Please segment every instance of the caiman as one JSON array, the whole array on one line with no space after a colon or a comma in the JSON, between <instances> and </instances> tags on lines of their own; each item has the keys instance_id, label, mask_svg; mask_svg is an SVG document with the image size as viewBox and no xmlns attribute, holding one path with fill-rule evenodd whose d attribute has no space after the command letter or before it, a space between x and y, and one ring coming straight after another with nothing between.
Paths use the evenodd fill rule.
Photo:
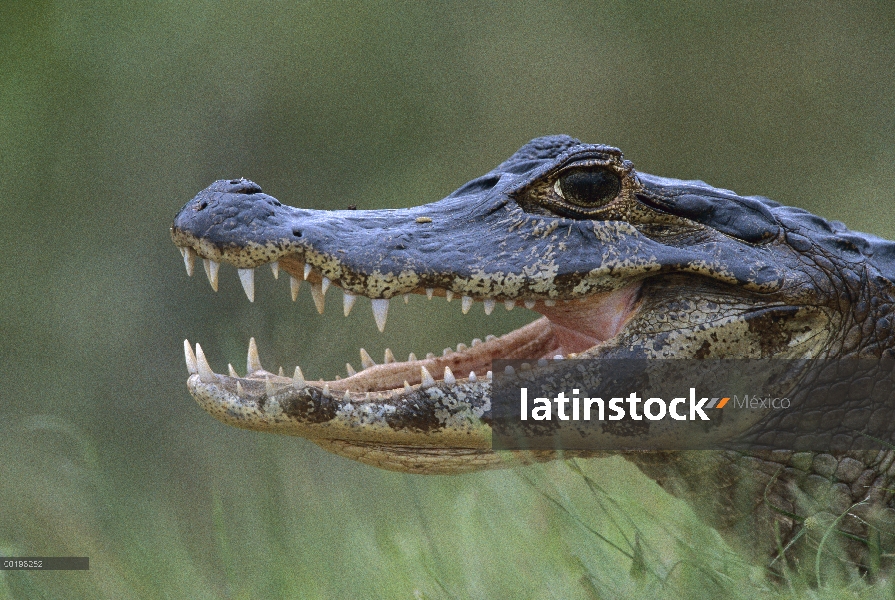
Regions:
<instances>
[{"instance_id":1,"label":"caiman","mask_svg":"<svg viewBox=\"0 0 895 600\"><path fill-rule=\"evenodd\" d=\"M305 280L321 313L328 287L341 287L346 316L359 296L369 297L378 329L384 329L391 299L414 293L459 302L464 313L480 301L486 313L522 306L543 316L517 330L436 355L397 361L389 350L379 365L361 348L361 370L332 381L308 380L297 366L292 377L263 370L253 339L249 346L246 376L215 374L199 346L185 345L189 391L202 407L221 421L239 427L306 437L327 450L375 466L412 473L456 473L577 455L546 450L514 453L492 451L490 422L491 360L503 358L605 357L690 358L810 358L895 356L895 244L762 197L741 195L697 181L685 181L638 173L615 147L585 144L565 135L534 139L493 170L434 203L398 210L309 210L284 205L247 179L220 180L203 190L177 214L171 232L191 274L198 255L215 290L220 262L235 266L249 300L254 298L254 269L265 264L290 276L293 299ZM877 449L831 453L781 450L624 452L623 456L670 493L688 502L702 519L760 560L801 547L813 553L834 530L842 562L873 571L885 566L895 530L895 452L889 438ZM589 457L610 452L578 452ZM890 406L882 415L892 421Z\"/></svg>"}]
</instances>

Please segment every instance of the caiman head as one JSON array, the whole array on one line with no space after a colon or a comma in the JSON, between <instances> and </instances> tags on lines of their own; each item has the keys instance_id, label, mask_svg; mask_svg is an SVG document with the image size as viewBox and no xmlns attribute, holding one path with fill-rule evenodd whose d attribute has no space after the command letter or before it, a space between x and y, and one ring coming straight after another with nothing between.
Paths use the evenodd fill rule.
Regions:
<instances>
[{"instance_id":1,"label":"caiman head","mask_svg":"<svg viewBox=\"0 0 895 600\"><path fill-rule=\"evenodd\" d=\"M745 197L695 181L682 181L637 173L617 148L585 144L564 135L534 139L489 173L471 181L440 201L403 210L310 210L285 206L248 179L218 180L185 205L176 217L171 232L190 272L198 254L215 289L220 262L235 266L250 301L254 297L253 269L267 264L290 275L293 296L305 280L321 313L327 288L341 288L346 315L359 295L370 298L377 326L384 329L391 299L412 293L458 301L466 313L474 302L483 302L485 312L523 307L543 316L502 337L458 345L456 352L399 362L389 355L378 365L361 349L362 370L333 381L308 381L297 366L293 378L263 370L251 342L246 377L213 373L200 348L185 343L189 392L212 415L233 426L307 437L327 449L377 466L412 472L454 472L498 466L506 461L491 450L490 407L491 361L500 358L540 359L558 356L660 358L794 358L877 352L871 339L851 332L856 294L875 274L843 267L859 262L868 240L811 215L759 197ZM555 457L552 452L526 456L539 460Z\"/></svg>"}]
</instances>

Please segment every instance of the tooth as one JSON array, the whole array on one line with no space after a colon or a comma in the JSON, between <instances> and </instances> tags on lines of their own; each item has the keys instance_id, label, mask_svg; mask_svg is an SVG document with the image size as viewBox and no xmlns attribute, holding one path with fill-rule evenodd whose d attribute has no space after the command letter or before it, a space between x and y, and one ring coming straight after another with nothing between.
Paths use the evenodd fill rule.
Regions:
<instances>
[{"instance_id":1,"label":"tooth","mask_svg":"<svg viewBox=\"0 0 895 600\"><path fill-rule=\"evenodd\" d=\"M274 394L275 392L274 388L269 378L270 377L265 376L265 390L266 394L268 397Z\"/></svg>"},{"instance_id":2,"label":"tooth","mask_svg":"<svg viewBox=\"0 0 895 600\"><path fill-rule=\"evenodd\" d=\"M238 378L239 376L232 365L232 364L228 363L228 372L230 377L233 378Z\"/></svg>"},{"instance_id":3,"label":"tooth","mask_svg":"<svg viewBox=\"0 0 895 600\"><path fill-rule=\"evenodd\" d=\"M434 359L435 357L434 353L430 353L432 352L426 354L426 359L429 360Z\"/></svg>"},{"instance_id":4,"label":"tooth","mask_svg":"<svg viewBox=\"0 0 895 600\"><path fill-rule=\"evenodd\" d=\"M540 367L544 367L548 365L548 363L547 359L542 358L537 361L537 366Z\"/></svg>"},{"instance_id":5,"label":"tooth","mask_svg":"<svg viewBox=\"0 0 895 600\"><path fill-rule=\"evenodd\" d=\"M331 393L330 394L330 389L328 383L325 383L323 388L322 393L324 397L330 397Z\"/></svg>"},{"instance_id":6,"label":"tooth","mask_svg":"<svg viewBox=\"0 0 895 600\"><path fill-rule=\"evenodd\" d=\"M349 390L346 389L343 396L343 400L347 402L350 402L351 398L350 397Z\"/></svg>"},{"instance_id":7,"label":"tooth","mask_svg":"<svg viewBox=\"0 0 895 600\"><path fill-rule=\"evenodd\" d=\"M504 301L504 305L506 310L508 311L513 309L515 305L515 300L511 299L509 299Z\"/></svg>"},{"instance_id":8,"label":"tooth","mask_svg":"<svg viewBox=\"0 0 895 600\"><path fill-rule=\"evenodd\" d=\"M239 381L237 381L236 386L236 388L237 396L241 397L244 395L244 391Z\"/></svg>"},{"instance_id":9,"label":"tooth","mask_svg":"<svg viewBox=\"0 0 895 600\"><path fill-rule=\"evenodd\" d=\"M462 352L468 349L467 345L463 343L458 343L457 348L456 347L457 352Z\"/></svg>"},{"instance_id":10,"label":"tooth","mask_svg":"<svg viewBox=\"0 0 895 600\"><path fill-rule=\"evenodd\" d=\"M530 300L525 300L524 303L525 308L529 309L533 309L537 301L533 300L529 299Z\"/></svg>"},{"instance_id":11,"label":"tooth","mask_svg":"<svg viewBox=\"0 0 895 600\"><path fill-rule=\"evenodd\" d=\"M497 339L496 336L492 335L487 335L485 339L486 342L490 342L495 340Z\"/></svg>"},{"instance_id":12,"label":"tooth","mask_svg":"<svg viewBox=\"0 0 895 600\"><path fill-rule=\"evenodd\" d=\"M303 389L306 385L306 383L302 372L299 366L296 366L293 377L293 387L297 389Z\"/></svg>"},{"instance_id":13,"label":"tooth","mask_svg":"<svg viewBox=\"0 0 895 600\"><path fill-rule=\"evenodd\" d=\"M253 302L254 298L254 269L238 269L238 274L242 284L242 286L250 302Z\"/></svg>"},{"instance_id":14,"label":"tooth","mask_svg":"<svg viewBox=\"0 0 895 600\"><path fill-rule=\"evenodd\" d=\"M426 288L425 291L428 300L431 300L433 296L434 292L434 288Z\"/></svg>"},{"instance_id":15,"label":"tooth","mask_svg":"<svg viewBox=\"0 0 895 600\"><path fill-rule=\"evenodd\" d=\"M214 380L215 373L213 372L208 363L201 346L197 342L196 346L197 364L198 373L201 381L208 383Z\"/></svg>"},{"instance_id":16,"label":"tooth","mask_svg":"<svg viewBox=\"0 0 895 600\"><path fill-rule=\"evenodd\" d=\"M446 290L445 295L447 302L451 302L452 299L454 294L453 293L451 290Z\"/></svg>"},{"instance_id":17,"label":"tooth","mask_svg":"<svg viewBox=\"0 0 895 600\"><path fill-rule=\"evenodd\" d=\"M376 365L376 364L372 359L368 353L364 348L360 348L360 352L361 362L363 369L366 369Z\"/></svg>"},{"instance_id":18,"label":"tooth","mask_svg":"<svg viewBox=\"0 0 895 600\"><path fill-rule=\"evenodd\" d=\"M301 280L298 279L291 275L290 276L290 286L292 301L296 300L300 288Z\"/></svg>"},{"instance_id":19,"label":"tooth","mask_svg":"<svg viewBox=\"0 0 895 600\"><path fill-rule=\"evenodd\" d=\"M494 308L496 303L495 299L488 298L483 301L484 307L484 311L486 315L490 315Z\"/></svg>"},{"instance_id":20,"label":"tooth","mask_svg":"<svg viewBox=\"0 0 895 600\"><path fill-rule=\"evenodd\" d=\"M258 353L257 346L254 337L250 338L247 356L247 375L258 371L263 370Z\"/></svg>"},{"instance_id":21,"label":"tooth","mask_svg":"<svg viewBox=\"0 0 895 600\"><path fill-rule=\"evenodd\" d=\"M303 280L307 280L308 277L312 270L312 269L311 265L307 264L306 263L304 267Z\"/></svg>"},{"instance_id":22,"label":"tooth","mask_svg":"<svg viewBox=\"0 0 895 600\"><path fill-rule=\"evenodd\" d=\"M181 251L183 255L184 262L188 276L192 276L194 271L194 259L196 255L191 247L185 247L187 248L180 247Z\"/></svg>"},{"instance_id":23,"label":"tooth","mask_svg":"<svg viewBox=\"0 0 895 600\"><path fill-rule=\"evenodd\" d=\"M478 345L483 343L481 339L479 338L474 338L471 343L471 346L474 347Z\"/></svg>"},{"instance_id":24,"label":"tooth","mask_svg":"<svg viewBox=\"0 0 895 600\"><path fill-rule=\"evenodd\" d=\"M350 313L354 305L356 300L356 296L347 292L343 292L343 314L347 317Z\"/></svg>"},{"instance_id":25,"label":"tooth","mask_svg":"<svg viewBox=\"0 0 895 600\"><path fill-rule=\"evenodd\" d=\"M203 263L207 277L214 291L218 291L218 272L220 264L218 262L208 259L203 259Z\"/></svg>"},{"instance_id":26,"label":"tooth","mask_svg":"<svg viewBox=\"0 0 895 600\"><path fill-rule=\"evenodd\" d=\"M373 299L371 302L375 321L379 331L383 333L386 322L389 305L389 299Z\"/></svg>"},{"instance_id":27,"label":"tooth","mask_svg":"<svg viewBox=\"0 0 895 600\"><path fill-rule=\"evenodd\" d=\"M453 351L452 349L448 347L443 349L443 356L447 356L453 353Z\"/></svg>"},{"instance_id":28,"label":"tooth","mask_svg":"<svg viewBox=\"0 0 895 600\"><path fill-rule=\"evenodd\" d=\"M314 303L319 314L323 314L325 306L325 300L324 291L322 287L322 282L311 283L311 292Z\"/></svg>"},{"instance_id":29,"label":"tooth","mask_svg":"<svg viewBox=\"0 0 895 600\"><path fill-rule=\"evenodd\" d=\"M421 365L421 376L422 380L421 385L422 388L427 388L435 385L435 381L431 375L425 367Z\"/></svg>"},{"instance_id":30,"label":"tooth","mask_svg":"<svg viewBox=\"0 0 895 600\"><path fill-rule=\"evenodd\" d=\"M455 384L456 380L452 372L449 367L445 366L443 380L446 384L451 385Z\"/></svg>"},{"instance_id":31,"label":"tooth","mask_svg":"<svg viewBox=\"0 0 895 600\"><path fill-rule=\"evenodd\" d=\"M410 293L406 293L402 296L405 304L409 304Z\"/></svg>"},{"instance_id":32,"label":"tooth","mask_svg":"<svg viewBox=\"0 0 895 600\"><path fill-rule=\"evenodd\" d=\"M411 352L408 356L408 362L414 361L418 360L415 354L416 353Z\"/></svg>"},{"instance_id":33,"label":"tooth","mask_svg":"<svg viewBox=\"0 0 895 600\"><path fill-rule=\"evenodd\" d=\"M284 371L282 366L280 366L278 370L278 376L280 377L284 377Z\"/></svg>"},{"instance_id":34,"label":"tooth","mask_svg":"<svg viewBox=\"0 0 895 600\"><path fill-rule=\"evenodd\" d=\"M473 303L473 298L469 296L463 296L462 299L461 309L463 314L467 314L469 311Z\"/></svg>"},{"instance_id":35,"label":"tooth","mask_svg":"<svg viewBox=\"0 0 895 600\"><path fill-rule=\"evenodd\" d=\"M487 381L492 381L493 379L493 375L492 371L487 371L486 376Z\"/></svg>"},{"instance_id":36,"label":"tooth","mask_svg":"<svg viewBox=\"0 0 895 600\"><path fill-rule=\"evenodd\" d=\"M468 378L469 382L473 383L477 382L477 377L474 371L471 371Z\"/></svg>"},{"instance_id":37,"label":"tooth","mask_svg":"<svg viewBox=\"0 0 895 600\"><path fill-rule=\"evenodd\" d=\"M346 370L349 377L352 376L356 375L356 371L350 363L346 363Z\"/></svg>"},{"instance_id":38,"label":"tooth","mask_svg":"<svg viewBox=\"0 0 895 600\"><path fill-rule=\"evenodd\" d=\"M556 306L554 305L556 304L555 300L549 299L545 300L544 301L544 305L548 307Z\"/></svg>"},{"instance_id":39,"label":"tooth","mask_svg":"<svg viewBox=\"0 0 895 600\"><path fill-rule=\"evenodd\" d=\"M564 360L564 356L560 354L558 354L553 357L554 360Z\"/></svg>"},{"instance_id":40,"label":"tooth","mask_svg":"<svg viewBox=\"0 0 895 600\"><path fill-rule=\"evenodd\" d=\"M396 360L392 352L389 348L386 348L384 352L384 364L387 364L396 362Z\"/></svg>"},{"instance_id":41,"label":"tooth","mask_svg":"<svg viewBox=\"0 0 895 600\"><path fill-rule=\"evenodd\" d=\"M278 261L275 261L270 263L270 268L271 266L272 273L275 279L278 279L279 270Z\"/></svg>"},{"instance_id":42,"label":"tooth","mask_svg":"<svg viewBox=\"0 0 895 600\"><path fill-rule=\"evenodd\" d=\"M406 393L410 393L412 392L412 388L406 379L405 381L404 379L404 392Z\"/></svg>"},{"instance_id":43,"label":"tooth","mask_svg":"<svg viewBox=\"0 0 895 600\"><path fill-rule=\"evenodd\" d=\"M511 375L515 373L515 369L511 366L507 365L504 370L504 374Z\"/></svg>"},{"instance_id":44,"label":"tooth","mask_svg":"<svg viewBox=\"0 0 895 600\"><path fill-rule=\"evenodd\" d=\"M197 359L188 341L185 338L184 343L184 349L185 359L188 371L191 375L198 373Z\"/></svg>"},{"instance_id":45,"label":"tooth","mask_svg":"<svg viewBox=\"0 0 895 600\"><path fill-rule=\"evenodd\" d=\"M324 276L321 280L321 285L322 293L325 294L329 287L331 283L330 279Z\"/></svg>"}]
</instances>

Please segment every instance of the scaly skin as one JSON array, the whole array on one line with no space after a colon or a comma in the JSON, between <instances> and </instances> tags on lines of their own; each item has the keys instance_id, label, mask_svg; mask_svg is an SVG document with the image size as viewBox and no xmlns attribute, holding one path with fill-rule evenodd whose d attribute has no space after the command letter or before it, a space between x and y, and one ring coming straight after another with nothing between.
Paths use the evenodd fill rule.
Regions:
<instances>
[{"instance_id":1,"label":"scaly skin","mask_svg":"<svg viewBox=\"0 0 895 600\"><path fill-rule=\"evenodd\" d=\"M583 144L563 135L532 140L503 164L438 202L403 210L319 211L286 207L248 180L217 181L185 205L175 219L171 234L191 269L194 256L202 257L215 289L219 262L236 265L251 300L254 294L251 269L270 262L291 275L293 287L308 279L320 312L327 286L336 285L346 293L346 311L358 294L371 298L380 329L384 326L390 298L412 293L459 298L465 308L481 300L489 313L495 304L526 305L544 316L515 332L441 356L375 365L362 353L364 370L340 380L306 381L298 369L292 378L263 371L252 344L245 377L213 374L200 350L186 345L190 393L212 415L234 426L307 437L330 451L380 467L416 473L452 473L558 458L556 452L498 453L491 450L489 364L496 358L542 358L558 354L603 358L894 358L895 244L759 197L742 197L697 181L681 181L637 173L616 148ZM784 548L789 560L814 551L830 525L851 536L836 535L837 558L873 570L886 564L885 548L893 545L895 453L885 445L881 451L853 450L830 454L783 451L739 452L725 451L628 452L623 455L671 493L688 501L707 522L762 560ZM608 454L594 451L563 454L588 456ZM880 417L893 421L891 406Z\"/></svg>"}]
</instances>

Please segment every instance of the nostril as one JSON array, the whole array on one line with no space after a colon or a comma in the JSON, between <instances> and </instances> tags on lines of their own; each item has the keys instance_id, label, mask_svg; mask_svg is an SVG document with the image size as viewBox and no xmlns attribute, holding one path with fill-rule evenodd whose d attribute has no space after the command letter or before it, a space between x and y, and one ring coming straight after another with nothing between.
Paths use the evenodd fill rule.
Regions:
<instances>
[{"instance_id":1,"label":"nostril","mask_svg":"<svg viewBox=\"0 0 895 600\"><path fill-rule=\"evenodd\" d=\"M292 231L293 236L300 238L301 236L302 238L302 231L297 229L296 229Z\"/></svg>"},{"instance_id":2,"label":"nostril","mask_svg":"<svg viewBox=\"0 0 895 600\"><path fill-rule=\"evenodd\" d=\"M203 210L207 207L208 203L206 200L203 200L198 203L196 210L199 211Z\"/></svg>"}]
</instances>

